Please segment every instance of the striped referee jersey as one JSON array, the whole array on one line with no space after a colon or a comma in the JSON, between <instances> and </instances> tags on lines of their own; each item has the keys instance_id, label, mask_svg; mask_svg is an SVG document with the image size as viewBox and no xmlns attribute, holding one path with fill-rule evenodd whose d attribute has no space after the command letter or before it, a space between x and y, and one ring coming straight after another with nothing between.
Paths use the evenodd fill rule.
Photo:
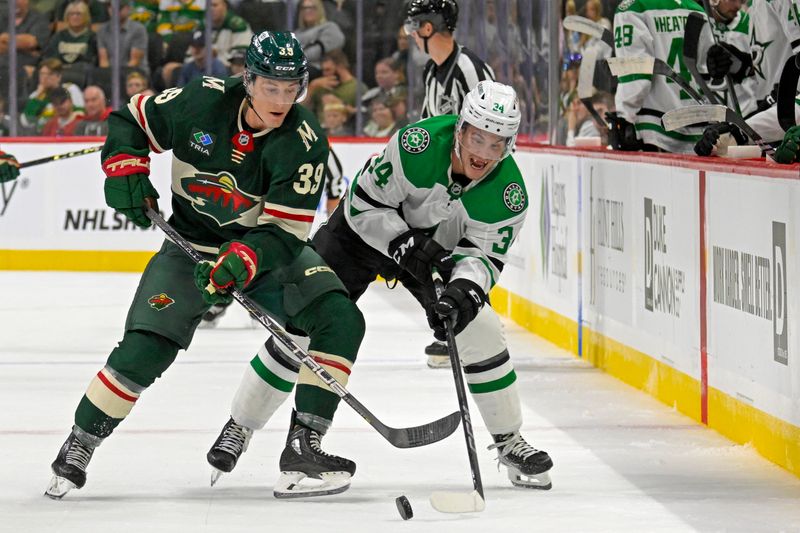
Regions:
<instances>
[{"instance_id":1,"label":"striped referee jersey","mask_svg":"<svg viewBox=\"0 0 800 533\"><path fill-rule=\"evenodd\" d=\"M432 59L427 62L423 75L425 90L425 96L421 113L421 119L447 114L459 114L464 97L479 82L486 79L495 80L494 71L480 59L474 52L456 43L453 51L442 65L437 65Z\"/></svg>"}]
</instances>

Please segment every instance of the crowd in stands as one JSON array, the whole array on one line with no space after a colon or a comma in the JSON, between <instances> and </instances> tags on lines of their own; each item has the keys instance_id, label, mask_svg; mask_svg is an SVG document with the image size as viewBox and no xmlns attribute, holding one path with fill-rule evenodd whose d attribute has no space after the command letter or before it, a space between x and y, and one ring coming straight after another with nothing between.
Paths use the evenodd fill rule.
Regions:
<instances>
[{"instance_id":1,"label":"crowd in stands","mask_svg":"<svg viewBox=\"0 0 800 533\"><path fill-rule=\"evenodd\" d=\"M119 0L119 48L121 103L142 91L154 94L172 86L182 86L206 74L205 7L211 9L212 77L238 75L244 70L245 51L254 32L285 29L288 20L293 20L295 33L309 59L312 73L308 97L304 103L316 114L330 135L354 135L356 110L362 112L364 135L386 137L408 122L405 74L409 40L402 32L403 2L387 0L365 0L364 73L362 82L354 77L356 1L348 0L299 0L291 3L280 0ZM113 84L112 71L114 41L111 3L98 0L0 0L0 134L7 134L10 126L6 106L8 99L8 11L6 1L16 2L17 81L19 110L18 135L105 135ZM296 10L287 17L287 5Z\"/></svg>"}]
</instances>

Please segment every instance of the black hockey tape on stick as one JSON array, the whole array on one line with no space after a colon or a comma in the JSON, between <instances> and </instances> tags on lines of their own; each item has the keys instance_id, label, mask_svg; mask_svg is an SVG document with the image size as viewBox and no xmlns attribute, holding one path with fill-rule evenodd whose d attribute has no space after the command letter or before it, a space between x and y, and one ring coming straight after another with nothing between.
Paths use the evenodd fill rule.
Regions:
<instances>
[{"instance_id":1,"label":"black hockey tape on stick","mask_svg":"<svg viewBox=\"0 0 800 533\"><path fill-rule=\"evenodd\" d=\"M610 30L601 24L582 16L575 15L571 15L564 18L562 22L563 28L575 32L592 36L599 39L612 49L614 49L614 40L613 35Z\"/></svg>"},{"instance_id":2,"label":"black hockey tape on stick","mask_svg":"<svg viewBox=\"0 0 800 533\"><path fill-rule=\"evenodd\" d=\"M796 126L796 116L795 111L798 80L800 79L800 68L798 67L794 56L790 56L785 65L782 72L779 84L777 103L777 115L780 126L785 132L792 127Z\"/></svg>"},{"instance_id":3,"label":"black hockey tape on stick","mask_svg":"<svg viewBox=\"0 0 800 533\"><path fill-rule=\"evenodd\" d=\"M706 23L706 19L700 12L691 12L685 25L683 49L684 62L695 81L699 86L711 104L725 104L714 91L710 89L697 67L697 63L699 40L703 29Z\"/></svg>"},{"instance_id":4,"label":"black hockey tape on stick","mask_svg":"<svg viewBox=\"0 0 800 533\"><path fill-rule=\"evenodd\" d=\"M461 364L456 345L453 322L450 318L445 318L446 341L455 383L463 429L466 442L474 490L470 493L450 492L435 492L431 494L430 499L431 504L437 511L449 513L479 512L485 510L485 501L476 448L473 427L472 427ZM444 293L444 284L440 274L434 269L432 276L437 299Z\"/></svg>"},{"instance_id":5,"label":"black hockey tape on stick","mask_svg":"<svg viewBox=\"0 0 800 533\"><path fill-rule=\"evenodd\" d=\"M597 63L597 50L587 49L583 56L579 70L577 91L579 99L589 112L600 131L608 132L608 125L595 108L592 101L594 86L593 82Z\"/></svg>"},{"instance_id":6,"label":"black hockey tape on stick","mask_svg":"<svg viewBox=\"0 0 800 533\"><path fill-rule=\"evenodd\" d=\"M735 86L731 75L729 73L725 76L726 84L728 87L728 92L737 114L741 115L741 109L735 89ZM704 12L709 23L712 38L715 44L719 45L719 40L713 29L713 19L711 18L712 14L712 8L709 0L703 0Z\"/></svg>"},{"instance_id":7,"label":"black hockey tape on stick","mask_svg":"<svg viewBox=\"0 0 800 533\"><path fill-rule=\"evenodd\" d=\"M460 413L456 412L433 422L416 427L404 428L392 428L385 425L361 403L339 382L321 366L291 338L281 325L265 312L250 298L234 287L227 290L249 313L253 317L272 334L274 338L290 350L296 359L311 370L336 394L343 400L395 447L406 448L423 446L437 442L452 434L457 429L460 419ZM204 260L203 256L196 250L173 228L167 223L161 215L148 206L144 206L146 215L164 232L166 236L196 263Z\"/></svg>"},{"instance_id":8,"label":"black hockey tape on stick","mask_svg":"<svg viewBox=\"0 0 800 533\"><path fill-rule=\"evenodd\" d=\"M61 160L94 153L100 151L103 146L101 145L83 149L47 157L25 162L20 164L20 169L26 168L38 165Z\"/></svg>"}]
</instances>

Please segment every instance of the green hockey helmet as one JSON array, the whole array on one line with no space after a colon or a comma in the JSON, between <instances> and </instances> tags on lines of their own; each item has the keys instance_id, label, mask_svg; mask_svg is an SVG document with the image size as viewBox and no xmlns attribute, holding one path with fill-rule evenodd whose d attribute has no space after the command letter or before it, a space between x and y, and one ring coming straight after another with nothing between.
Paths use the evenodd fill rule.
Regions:
<instances>
[{"instance_id":1,"label":"green hockey helmet","mask_svg":"<svg viewBox=\"0 0 800 533\"><path fill-rule=\"evenodd\" d=\"M245 64L244 81L249 95L251 95L251 87L255 76L284 81L300 81L300 87L295 102L301 102L306 96L309 76L307 59L298 40L292 32L280 32L265 31L253 36L245 55Z\"/></svg>"}]
</instances>

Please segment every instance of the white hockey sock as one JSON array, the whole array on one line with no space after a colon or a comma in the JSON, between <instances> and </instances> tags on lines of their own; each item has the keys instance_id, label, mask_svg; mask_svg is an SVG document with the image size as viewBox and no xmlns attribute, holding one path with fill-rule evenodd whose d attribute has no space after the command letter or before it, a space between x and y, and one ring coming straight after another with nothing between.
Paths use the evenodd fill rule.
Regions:
<instances>
[{"instance_id":1,"label":"white hockey sock","mask_svg":"<svg viewBox=\"0 0 800 533\"><path fill-rule=\"evenodd\" d=\"M464 366L464 372L467 384L474 400L488 429L491 434L500 434L518 431L522 424L521 405L516 384L516 375L508 353L505 349L501 354L480 362Z\"/></svg>"}]
</instances>

